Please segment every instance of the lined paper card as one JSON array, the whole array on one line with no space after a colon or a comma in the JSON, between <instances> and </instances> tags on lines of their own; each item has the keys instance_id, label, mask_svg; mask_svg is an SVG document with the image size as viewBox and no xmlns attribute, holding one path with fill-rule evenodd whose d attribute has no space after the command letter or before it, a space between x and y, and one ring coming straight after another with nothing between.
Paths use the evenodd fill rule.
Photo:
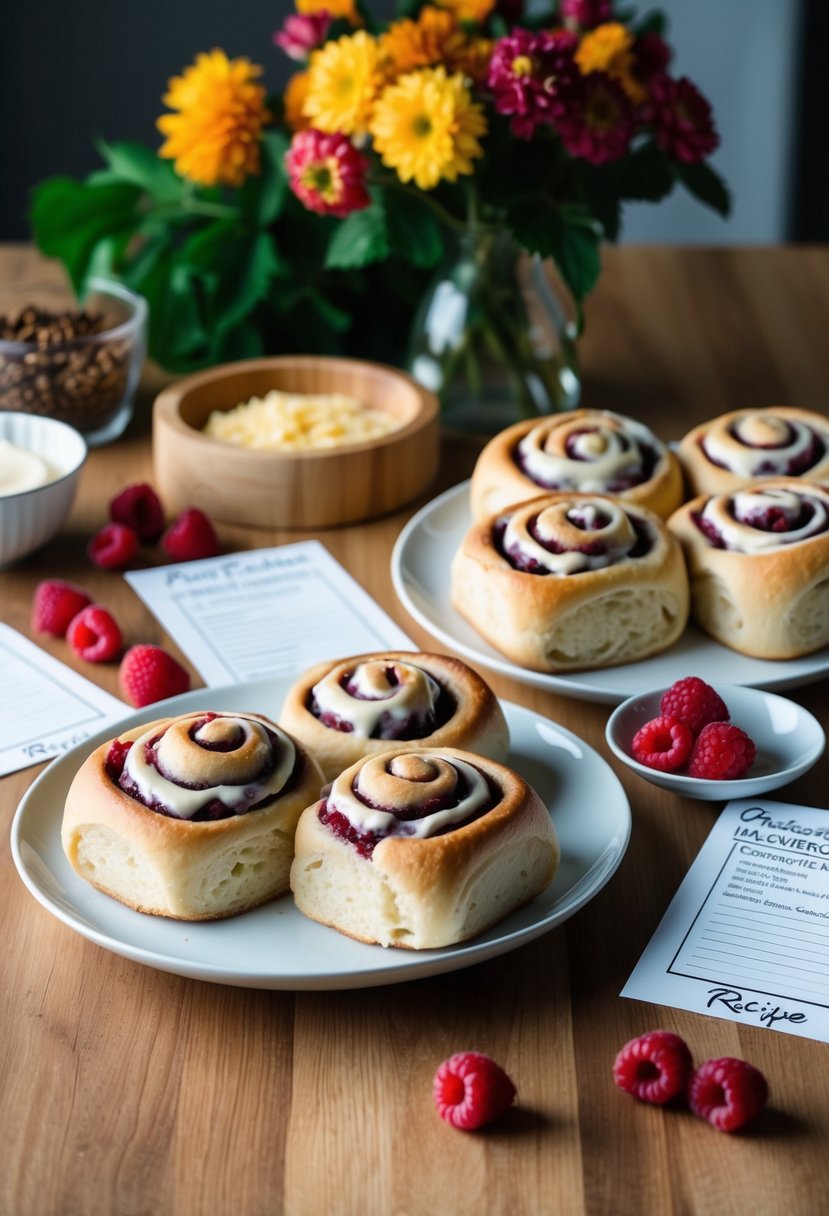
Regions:
<instances>
[{"instance_id":1,"label":"lined paper card","mask_svg":"<svg viewBox=\"0 0 829 1216\"><path fill-rule=\"evenodd\" d=\"M741 800L727 804L620 995L829 1042L829 811L765 800Z\"/></svg>"},{"instance_id":2,"label":"lined paper card","mask_svg":"<svg viewBox=\"0 0 829 1216\"><path fill-rule=\"evenodd\" d=\"M5 624L0 623L0 686L5 694L0 699L0 775L5 775L64 753L102 728L106 723L127 716L129 707L54 658Z\"/></svg>"}]
</instances>

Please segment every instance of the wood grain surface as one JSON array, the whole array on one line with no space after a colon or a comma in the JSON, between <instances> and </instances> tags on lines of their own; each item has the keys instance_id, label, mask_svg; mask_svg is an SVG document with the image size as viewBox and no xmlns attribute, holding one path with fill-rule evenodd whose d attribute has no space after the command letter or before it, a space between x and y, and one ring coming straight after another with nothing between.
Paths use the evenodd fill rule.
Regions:
<instances>
[{"instance_id":1,"label":"wood grain surface","mask_svg":"<svg viewBox=\"0 0 829 1216\"><path fill-rule=\"evenodd\" d=\"M567 924L513 953L452 975L385 988L327 993L250 991L179 978L124 960L82 939L34 902L13 868L7 834L17 802L40 770L32 767L0 781L0 859L2 1151L0 1210L10 1216L189 1216L202 1213L393 1216L460 1214L591 1216L813 1216L826 1210L829 1046L792 1036L620 998L619 992L716 818L719 805L685 801L637 779L611 760L627 790L633 813L633 837L620 869L603 891ZM788 403L828 411L829 394L829 250L808 248L680 249L629 247L606 251L603 280L590 302L583 348L584 403L640 417L668 441L727 408ZM114 610L129 642L170 642L121 577L95 570L84 557L87 538L105 522L107 501L125 484L152 477L149 404L162 379L149 370L136 417L123 439L90 455L75 508L58 538L0 579L1 619L71 666L115 693L116 666L93 667L74 658L65 643L31 633L31 595L40 578L59 575L80 582ZM750 1132L729 1138L684 1111L647 1108L615 1090L610 1073L614 1053L626 1039L659 1026L684 1034L697 1057L740 1055L761 1067L771 1081L771 1105ZM465 1135L440 1122L431 1103L431 1079L438 1062L464 1047L485 1051L503 1063L518 1085L520 1102L505 1120L484 1134ZM319 534L326 546L423 648L436 645L397 604L389 574L389 550L414 506L391 516ZM493 675L496 692L564 723L610 760L602 735L609 707L551 695ZM474 442L445 435L437 490L469 476L476 452ZM221 541L228 550L268 546L306 534L221 525ZM777 797L827 807L826 760ZM42 269L27 247L0 250L0 280L20 280ZM828 725L826 682L790 692Z\"/></svg>"}]
</instances>

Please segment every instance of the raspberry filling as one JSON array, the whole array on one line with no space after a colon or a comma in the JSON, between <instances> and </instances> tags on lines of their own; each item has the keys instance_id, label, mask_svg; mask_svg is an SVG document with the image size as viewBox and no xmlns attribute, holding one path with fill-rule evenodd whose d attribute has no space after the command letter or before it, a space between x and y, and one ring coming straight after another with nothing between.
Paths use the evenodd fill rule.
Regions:
<instances>
[{"instance_id":1,"label":"raspberry filling","mask_svg":"<svg viewBox=\"0 0 829 1216\"><path fill-rule=\"evenodd\" d=\"M818 465L827 454L826 444L822 437L810 427L804 427L806 441L801 448L782 460L779 456L796 443L798 436L794 428L787 422L780 420L782 427L779 438L765 442L749 442L738 426L734 425L728 428L728 435L735 443L751 450L761 452L778 453L778 457L770 456L754 464L751 470L752 476L799 476ZM726 453L716 451L703 435L699 441L699 446L709 462L715 466L730 471L737 471L729 461Z\"/></svg>"},{"instance_id":2,"label":"raspberry filling","mask_svg":"<svg viewBox=\"0 0 829 1216\"><path fill-rule=\"evenodd\" d=\"M587 540L587 533L605 528L610 520L600 512L584 512L574 509L568 513L568 520L586 534L585 541L576 547L563 545L553 537L544 535L539 528L537 517L531 519L527 526L527 534L549 554L557 554L577 552L588 558L601 558L608 555L608 544L602 539ZM494 540L497 551L512 567L525 573L537 575L547 575L553 573L543 562L524 550L518 540L508 544L505 539L510 517L502 517L494 524ZM629 519L635 534L635 540L631 548L622 556L630 558L642 558L652 549L653 539L645 521L630 514ZM608 557L605 565L612 565L612 558Z\"/></svg>"},{"instance_id":3,"label":"raspberry filling","mask_svg":"<svg viewBox=\"0 0 829 1216\"><path fill-rule=\"evenodd\" d=\"M654 475L661 456L648 431L617 415L611 415L608 425L576 426L569 430L564 426L560 429L539 427L525 435L515 446L510 454L513 462L528 479L542 489L622 493L650 480Z\"/></svg>"},{"instance_id":4,"label":"raspberry filling","mask_svg":"<svg viewBox=\"0 0 829 1216\"><path fill-rule=\"evenodd\" d=\"M409 663L385 663L376 660L359 666L355 671L346 671L332 683L330 678L324 679L311 691L305 708L325 726L344 733L356 732L368 738L391 741L412 740L428 737L449 721L456 711L456 701L446 688L431 675ZM376 713L369 712L371 705L376 707ZM371 680L365 677L371 668ZM383 708L383 702L388 702L388 708Z\"/></svg>"},{"instance_id":5,"label":"raspberry filling","mask_svg":"<svg viewBox=\"0 0 829 1216\"><path fill-rule=\"evenodd\" d=\"M779 535L783 541L787 535L792 534L799 540L803 534L816 534L823 531L815 503L804 497L792 501L776 502L768 496L757 495L757 502L754 506L750 501L751 496L747 495L742 498L736 498L725 505L725 521L719 521L714 513L707 514L709 504L701 511L691 512L691 520L713 547L723 549L732 548L725 535L721 522L752 529L761 534Z\"/></svg>"}]
</instances>

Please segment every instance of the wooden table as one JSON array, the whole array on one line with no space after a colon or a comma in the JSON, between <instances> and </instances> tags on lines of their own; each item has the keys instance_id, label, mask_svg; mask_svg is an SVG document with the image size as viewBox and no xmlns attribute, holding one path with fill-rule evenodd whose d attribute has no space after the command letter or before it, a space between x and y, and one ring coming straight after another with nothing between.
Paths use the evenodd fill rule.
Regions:
<instances>
[{"instance_id":1,"label":"wooden table","mask_svg":"<svg viewBox=\"0 0 829 1216\"><path fill-rule=\"evenodd\" d=\"M686 803L620 770L633 809L632 841L621 867L605 889L566 925L509 955L444 977L363 991L304 993L252 991L184 979L128 962L83 939L41 909L12 867L7 831L17 802L40 770L31 768L2 780L2 1072L4 1096L2 1211L16 1216L197 1213L377 1214L405 1213L712 1214L811 1216L826 1209L829 1048L809 1040L619 998L620 990L716 818L720 804ZM606 252L604 277L590 304L583 348L584 404L614 408L647 421L667 440L727 408L787 402L824 410L829 406L829 251L822 249L686 250L630 247ZM772 1104L750 1133L728 1138L686 1112L646 1108L614 1089L610 1063L622 1042L657 1026L686 1036L699 1060L724 1054L747 1057L766 1072L772 1087ZM90 456L75 507L59 539L0 579L2 619L29 637L30 597L39 578L59 575L80 581L113 608L131 641L165 641L157 624L118 576L95 571L83 556L86 539L104 522L107 500L125 484L151 476L147 402L124 439ZM431 1104L431 1078L438 1062L463 1047L486 1051L504 1064L520 1086L520 1106L487 1134L463 1135L440 1122ZM396 603L389 576L389 549L413 507L392 517L323 534L326 546L425 649L435 645ZM602 733L609 708L545 693L493 676L498 694L550 715L608 756ZM827 806L825 762L780 795L794 802ZM76 662L64 642L37 637L40 646L114 692L117 669ZM441 487L469 475L475 446L446 439ZM301 539L301 534L221 528L228 550ZM0 252L0 279L21 278L33 268L28 249ZM829 727L825 681L793 693Z\"/></svg>"}]
</instances>

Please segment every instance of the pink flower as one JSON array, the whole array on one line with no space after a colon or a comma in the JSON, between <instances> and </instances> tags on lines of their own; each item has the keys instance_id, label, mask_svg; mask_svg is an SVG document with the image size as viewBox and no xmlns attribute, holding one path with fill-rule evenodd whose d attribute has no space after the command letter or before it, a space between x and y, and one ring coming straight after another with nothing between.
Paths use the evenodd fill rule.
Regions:
<instances>
[{"instance_id":1,"label":"pink flower","mask_svg":"<svg viewBox=\"0 0 829 1216\"><path fill-rule=\"evenodd\" d=\"M295 133L286 157L286 165L292 189L306 208L320 214L344 217L369 205L370 199L365 186L365 176L368 164L365 156L342 133L326 134L313 128Z\"/></svg>"},{"instance_id":2,"label":"pink flower","mask_svg":"<svg viewBox=\"0 0 829 1216\"><path fill-rule=\"evenodd\" d=\"M634 131L634 110L621 85L602 72L593 72L582 78L580 91L565 114L556 120L556 128L566 149L574 156L598 165L622 158L628 150Z\"/></svg>"},{"instance_id":3,"label":"pink flower","mask_svg":"<svg viewBox=\"0 0 829 1216\"><path fill-rule=\"evenodd\" d=\"M273 40L291 59L300 62L307 61L311 52L324 42L331 23L330 14L323 9L312 13L302 14L291 14L287 16L281 30L274 33Z\"/></svg>"},{"instance_id":4,"label":"pink flower","mask_svg":"<svg viewBox=\"0 0 829 1216\"><path fill-rule=\"evenodd\" d=\"M667 76L660 76L651 81L649 110L654 124L656 141L667 154L684 163L690 164L699 162L715 150L720 141L715 128L710 104L688 78L673 79Z\"/></svg>"},{"instance_id":5,"label":"pink flower","mask_svg":"<svg viewBox=\"0 0 829 1216\"><path fill-rule=\"evenodd\" d=\"M612 7L611 0L561 0L560 9L561 19L569 28L592 29L597 26L612 20Z\"/></svg>"},{"instance_id":6,"label":"pink flower","mask_svg":"<svg viewBox=\"0 0 829 1216\"><path fill-rule=\"evenodd\" d=\"M510 35L497 41L490 63L487 86L493 91L495 111L512 117L511 128L519 138L531 139L539 123L552 122L567 108L569 95L581 78L573 57L577 41L575 36L564 31L534 33L522 28L515 28Z\"/></svg>"}]
</instances>

